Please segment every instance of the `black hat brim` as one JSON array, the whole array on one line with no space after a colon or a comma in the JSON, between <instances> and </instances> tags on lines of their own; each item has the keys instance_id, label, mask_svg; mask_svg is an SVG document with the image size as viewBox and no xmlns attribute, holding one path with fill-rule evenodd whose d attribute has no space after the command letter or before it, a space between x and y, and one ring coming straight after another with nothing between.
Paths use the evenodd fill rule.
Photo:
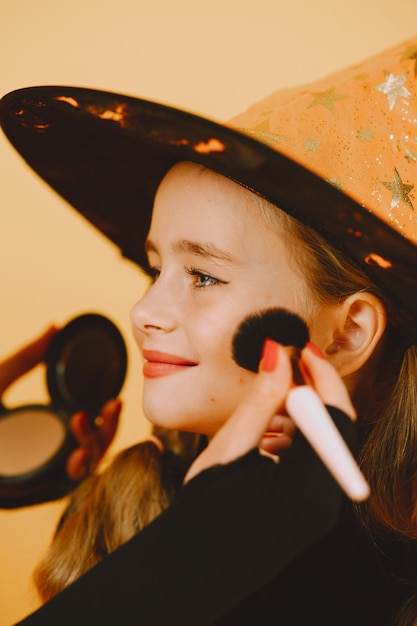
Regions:
<instances>
[{"instance_id":1,"label":"black hat brim","mask_svg":"<svg viewBox=\"0 0 417 626\"><path fill-rule=\"evenodd\" d=\"M190 161L201 164L236 181L257 192L300 221L311 226L356 262L395 304L417 318L417 247L353 200L314 174L279 152L249 136L229 127L175 108L129 96L86 88L54 86L25 88L9 93L0 102L0 123L8 139L29 165L54 189L101 232L119 247L123 255L145 269L144 243L149 227L155 191L166 172L178 161Z\"/></svg>"}]
</instances>

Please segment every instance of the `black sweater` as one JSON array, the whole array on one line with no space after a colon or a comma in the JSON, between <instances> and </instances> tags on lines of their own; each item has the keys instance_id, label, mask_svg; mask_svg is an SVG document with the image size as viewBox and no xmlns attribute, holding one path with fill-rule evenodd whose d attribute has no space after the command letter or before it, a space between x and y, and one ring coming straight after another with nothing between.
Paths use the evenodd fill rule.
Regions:
<instances>
[{"instance_id":1,"label":"black sweater","mask_svg":"<svg viewBox=\"0 0 417 626\"><path fill-rule=\"evenodd\" d=\"M386 626L409 592L408 586L397 580L394 565L355 524L340 489L304 438L298 433L294 443L277 464L253 451L231 464L211 468L193 479L169 508L141 532L39 610L21 622L21 626L84 626L115 625L156 626L254 625L305 626L310 623L322 626ZM348 418L332 408L332 415L349 445L354 446L355 428Z\"/></svg>"}]
</instances>

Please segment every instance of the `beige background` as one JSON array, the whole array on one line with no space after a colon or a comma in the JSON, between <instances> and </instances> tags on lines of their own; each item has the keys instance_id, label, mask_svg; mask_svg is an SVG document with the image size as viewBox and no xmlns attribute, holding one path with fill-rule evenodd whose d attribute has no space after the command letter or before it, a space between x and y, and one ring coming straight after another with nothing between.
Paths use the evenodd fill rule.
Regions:
<instances>
[{"instance_id":1,"label":"beige background","mask_svg":"<svg viewBox=\"0 0 417 626\"><path fill-rule=\"evenodd\" d=\"M224 121L279 86L292 85L317 78L417 34L417 4L415 0L351 0L342 4L327 0L127 0L0 0L0 96L16 88L40 84L71 84L119 91L165 102ZM128 311L146 285L137 269L119 257L118 252L71 210L30 172L6 141L0 135L0 267L2 292L0 310L0 358L30 339L51 322L62 324L78 314L92 309L108 315L119 325L129 343L130 370L123 394L125 410L113 451L145 435L148 427L140 412L140 362L130 338ZM32 610L38 604L29 576L50 536L61 505L53 504L11 512L0 512L0 626L9 626ZM4 399L9 405L46 401L42 367L13 387Z\"/></svg>"}]
</instances>

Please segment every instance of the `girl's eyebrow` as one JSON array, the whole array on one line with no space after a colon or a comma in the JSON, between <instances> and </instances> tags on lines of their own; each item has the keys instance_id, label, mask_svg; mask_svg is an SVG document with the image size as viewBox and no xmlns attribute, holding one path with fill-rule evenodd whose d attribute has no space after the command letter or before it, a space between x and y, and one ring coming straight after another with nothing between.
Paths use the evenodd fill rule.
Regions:
<instances>
[{"instance_id":1,"label":"girl's eyebrow","mask_svg":"<svg viewBox=\"0 0 417 626\"><path fill-rule=\"evenodd\" d=\"M233 264L238 264L239 262L237 258L228 252L222 250L214 244L210 242L196 242L185 239L173 241L170 249L175 253L186 253L207 259L221 261ZM158 252L157 247L150 239L146 240L145 247L146 252Z\"/></svg>"}]
</instances>

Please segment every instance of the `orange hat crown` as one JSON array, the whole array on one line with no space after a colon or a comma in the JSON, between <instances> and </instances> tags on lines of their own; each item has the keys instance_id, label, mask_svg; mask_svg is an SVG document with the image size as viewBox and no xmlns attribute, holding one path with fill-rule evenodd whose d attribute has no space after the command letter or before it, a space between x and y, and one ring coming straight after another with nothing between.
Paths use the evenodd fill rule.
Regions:
<instances>
[{"instance_id":1,"label":"orange hat crown","mask_svg":"<svg viewBox=\"0 0 417 626\"><path fill-rule=\"evenodd\" d=\"M262 100L232 120L231 125L251 135L297 161L346 193L411 240L417 241L417 37L359 64L334 74L320 81L298 88L281 90Z\"/></svg>"}]
</instances>

